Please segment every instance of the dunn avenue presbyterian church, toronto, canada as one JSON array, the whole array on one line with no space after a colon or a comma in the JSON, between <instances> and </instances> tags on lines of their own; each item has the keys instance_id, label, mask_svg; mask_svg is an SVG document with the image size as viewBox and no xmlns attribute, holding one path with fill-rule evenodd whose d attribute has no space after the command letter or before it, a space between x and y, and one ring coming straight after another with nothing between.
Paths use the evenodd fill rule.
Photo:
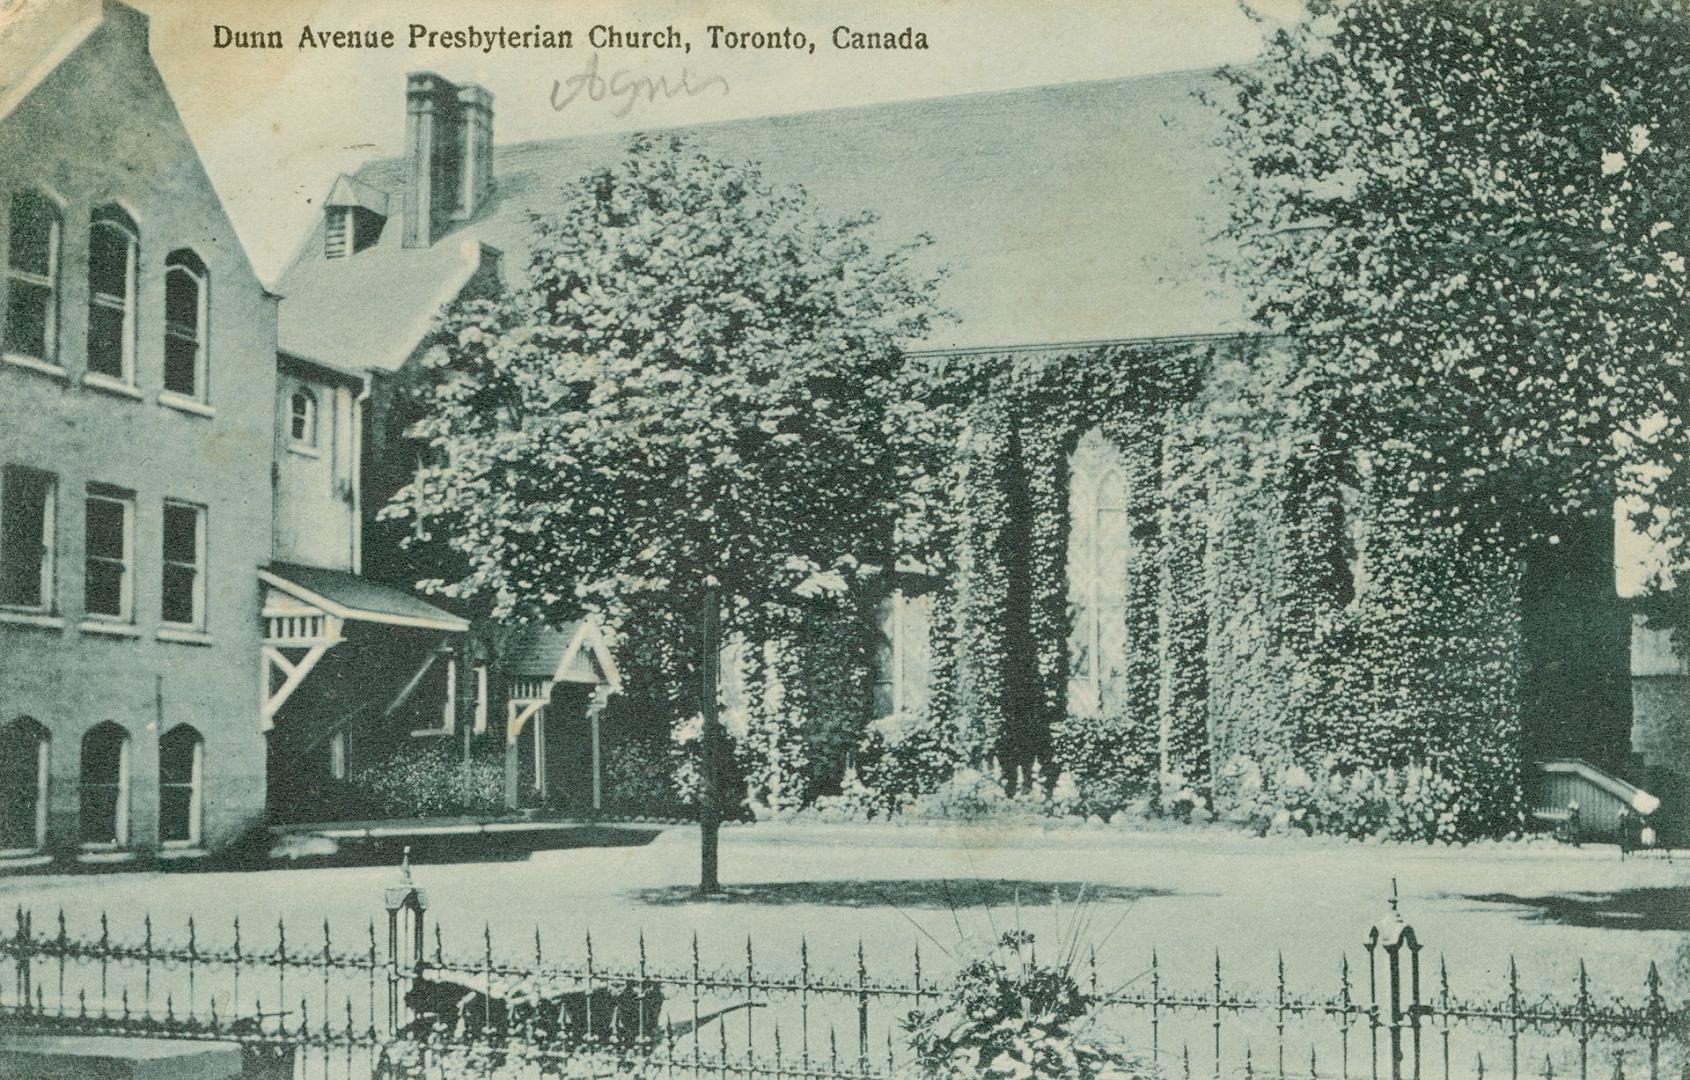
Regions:
<instances>
[{"instance_id":1,"label":"dunn avenue presbyterian church, toronto, canada","mask_svg":"<svg viewBox=\"0 0 1690 1080\"><path fill-rule=\"evenodd\" d=\"M613 764L640 740L666 740L672 716L594 623L502 626L418 591L394 524L376 515L427 458L410 433L433 321L453 301L490 295L525 273L530 211L544 211L561 183L618 159L620 135L497 144L493 93L417 71L367 116L373 143L404 127L403 153L333 179L312 229L273 289L256 277L149 52L147 17L116 0L37 5L0 50L0 467L0 864L198 858L284 823L334 820L355 783L408 747L443 744L503 765L505 804L575 814L632 812ZM1559 544L1513 567L1470 551L1444 553L1422 577L1377 556L1413 528L1371 505L1365 475L1318 479L1340 512L1323 516L1209 468L1194 451L1219 371L1274 346L1251 333L1239 301L1215 281L1203 248L1218 221L1216 117L1196 96L1213 73L1187 72L698 125L684 132L700 150L803 186L829 215L876 211L888 235L931 234L957 322L910 354L975 372L962 501L970 510L944 575L901 562L878 595L810 619L787 640L727 644L722 696L731 731L756 732L784 697L798 762L774 789L750 780L752 801L835 793L864 745L918 731L972 743L1015 772L1040 764L1153 785L1170 776L1221 797L1233 764L1336 756L1379 766L1426 761L1448 776L1479 819L1557 769L1632 807L1668 803L1690 783L1690 690L1683 658L1628 608L1637 575L1617 559L1614 522L1568 522ZM1417 618L1447 592L1463 599L1457 627Z\"/></svg>"}]
</instances>

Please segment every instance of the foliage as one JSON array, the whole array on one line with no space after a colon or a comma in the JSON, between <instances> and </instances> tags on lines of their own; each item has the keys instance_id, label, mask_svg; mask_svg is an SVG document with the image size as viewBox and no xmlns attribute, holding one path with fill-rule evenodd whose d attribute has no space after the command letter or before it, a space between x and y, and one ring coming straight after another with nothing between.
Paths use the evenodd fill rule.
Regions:
<instances>
[{"instance_id":1,"label":"foliage","mask_svg":"<svg viewBox=\"0 0 1690 1080\"><path fill-rule=\"evenodd\" d=\"M633 738L610 744L605 754L602 782L608 808L617 811L678 817L685 808L675 781L670 746L664 741L647 738Z\"/></svg>"},{"instance_id":2,"label":"foliage","mask_svg":"<svg viewBox=\"0 0 1690 1080\"><path fill-rule=\"evenodd\" d=\"M496 615L536 615L557 623L591 607L618 617L646 597L674 612L695 612L700 588L713 581L723 590L725 628L760 638L763 620L810 596L842 593L882 564L894 525L921 518L920 486L911 482L943 419L906 375L897 344L922 337L935 317L934 280L911 261L925 240L881 250L871 239L872 215L823 222L800 189L776 189L753 166L710 159L677 138L634 138L623 161L566 184L552 213L535 219L526 281L494 300L459 302L449 309L424 360L434 380L419 434L435 448L435 461L386 508L390 516L414 519L424 538L439 536L469 562L462 578L424 583L448 595L490 597Z\"/></svg>"},{"instance_id":3,"label":"foliage","mask_svg":"<svg viewBox=\"0 0 1690 1080\"><path fill-rule=\"evenodd\" d=\"M1461 809L1461 793L1457 785L1428 766L1414 765L1376 770L1328 756L1313 774L1296 764L1268 770L1252 759L1237 757L1228 762L1219 776L1225 800L1224 819L1261 833L1295 831L1343 836L1358 839L1389 839L1407 841L1455 840Z\"/></svg>"},{"instance_id":4,"label":"foliage","mask_svg":"<svg viewBox=\"0 0 1690 1080\"><path fill-rule=\"evenodd\" d=\"M504 778L503 761L492 757L472 757L466 774L460 746L450 740L430 740L427 744L404 746L385 760L361 770L351 779L350 786L363 790L384 816L409 817L503 812L504 806Z\"/></svg>"},{"instance_id":5,"label":"foliage","mask_svg":"<svg viewBox=\"0 0 1690 1080\"><path fill-rule=\"evenodd\" d=\"M1616 490L1640 499L1639 524L1684 559L1685 517L1667 511L1686 502L1687 460L1686 270L1680 217L1690 191L1690 116L1680 89L1690 72L1683 50L1690 14L1673 0L1578 0L1550 5L1516 0L1312 0L1302 21L1273 35L1260 62L1228 72L1232 93L1218 99L1233 165L1221 182L1231 213L1226 268L1265 329L1284 334L1289 363L1263 371L1313 438L1303 452L1345 470L1369 452L1386 462L1390 497L1409 503L1428 525L1468 534L1501 523L1523 538L1543 531L1561 514L1611 514Z\"/></svg>"},{"instance_id":6,"label":"foliage","mask_svg":"<svg viewBox=\"0 0 1690 1080\"><path fill-rule=\"evenodd\" d=\"M1065 1080L1145 1077L1153 1071L1129 1054L1119 1038L1095 1026L1098 998L1082 988L1072 969L1073 951L1060 949L1056 963L1038 961L1033 933L1017 929L1003 934L990 954L968 961L959 972L946 1000L938 1008L912 1011L904 1021L921 1076L933 1078L1042 1077Z\"/></svg>"}]
</instances>

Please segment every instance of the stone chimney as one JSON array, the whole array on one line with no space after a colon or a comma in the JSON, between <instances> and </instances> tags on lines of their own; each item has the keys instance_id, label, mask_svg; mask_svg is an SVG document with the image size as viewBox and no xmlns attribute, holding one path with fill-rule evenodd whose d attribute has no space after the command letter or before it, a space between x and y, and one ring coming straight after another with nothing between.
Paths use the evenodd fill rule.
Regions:
<instances>
[{"instance_id":1,"label":"stone chimney","mask_svg":"<svg viewBox=\"0 0 1690 1080\"><path fill-rule=\"evenodd\" d=\"M403 244L408 247L428 247L456 222L473 218L487 203L492 188L492 95L480 86L468 83L461 87L431 73L421 72L407 76L406 151L407 164L403 213Z\"/></svg>"}]
</instances>

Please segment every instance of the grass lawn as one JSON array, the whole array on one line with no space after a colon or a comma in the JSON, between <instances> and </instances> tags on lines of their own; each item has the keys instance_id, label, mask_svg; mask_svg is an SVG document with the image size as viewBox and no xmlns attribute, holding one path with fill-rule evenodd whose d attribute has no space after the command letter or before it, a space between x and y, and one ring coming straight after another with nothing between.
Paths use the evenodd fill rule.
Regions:
<instances>
[{"instance_id":1,"label":"grass lawn","mask_svg":"<svg viewBox=\"0 0 1690 1080\"><path fill-rule=\"evenodd\" d=\"M808 939L812 969L855 972L859 940L871 975L908 976L918 942L928 971L942 970L961 937L983 937L1017 922L1036 933L1054 931L1053 890L1070 903L1084 883L1100 966L1110 978L1127 978L1146 967L1153 947L1169 980L1207 987L1218 949L1228 980L1268 988L1281 953L1292 985L1328 993L1336 986L1341 952L1364 964L1363 938L1397 879L1402 912L1417 928L1431 973L1445 956L1458 993L1500 992L1511 955L1531 993L1571 994L1581 958L1599 991L1639 994L1649 960L1658 960L1669 994L1690 995L1690 978L1677 954L1690 924L1690 865L1652 856L1621 862L1611 848L1487 845L1463 849L1249 838L1219 833L1135 833L1112 829L1000 830L984 827L805 826L759 825L724 829L722 863L728 896L704 903L691 894L697 870L697 831L675 826L641 845L544 851L500 861L418 865L447 952L480 956L486 927L499 954L531 958L536 927L548 956L580 955L589 930L600 962L632 960L642 931L653 965L684 966L696 932L705 966L743 966L749 934L758 968L797 969L800 938ZM72 932L97 933L98 912L107 911L114 936L139 936L140 919L150 911L160 939L180 937L191 912L202 940L223 941L238 913L247 944L272 945L278 919L286 921L291 942L320 947L325 918L337 946L363 944L397 870L386 865L254 872L148 872L22 876L0 881L0 905L30 907L41 930L62 906Z\"/></svg>"}]
</instances>

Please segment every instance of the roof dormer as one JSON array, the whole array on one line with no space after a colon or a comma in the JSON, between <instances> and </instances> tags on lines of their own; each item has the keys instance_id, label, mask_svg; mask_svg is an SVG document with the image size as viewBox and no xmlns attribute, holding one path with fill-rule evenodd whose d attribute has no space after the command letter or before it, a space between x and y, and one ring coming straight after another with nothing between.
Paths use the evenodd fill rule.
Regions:
<instances>
[{"instance_id":1,"label":"roof dormer","mask_svg":"<svg viewBox=\"0 0 1690 1080\"><path fill-rule=\"evenodd\" d=\"M336 181L325 203L324 254L328 259L344 258L366 249L377 242L385 225L388 214L388 195L378 188L343 174Z\"/></svg>"}]
</instances>

